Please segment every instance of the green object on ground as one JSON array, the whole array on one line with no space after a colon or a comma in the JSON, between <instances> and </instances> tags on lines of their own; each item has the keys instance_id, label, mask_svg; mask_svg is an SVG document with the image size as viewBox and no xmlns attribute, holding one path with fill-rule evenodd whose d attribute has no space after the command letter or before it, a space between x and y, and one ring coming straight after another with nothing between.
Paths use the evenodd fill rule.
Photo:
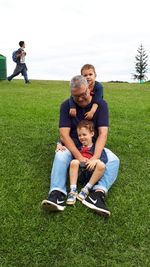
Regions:
<instances>
[{"instance_id":1,"label":"green object on ground","mask_svg":"<svg viewBox=\"0 0 150 267\"><path fill-rule=\"evenodd\" d=\"M6 80L7 74L6 61L6 57L1 54L0 55L0 80Z\"/></svg>"}]
</instances>

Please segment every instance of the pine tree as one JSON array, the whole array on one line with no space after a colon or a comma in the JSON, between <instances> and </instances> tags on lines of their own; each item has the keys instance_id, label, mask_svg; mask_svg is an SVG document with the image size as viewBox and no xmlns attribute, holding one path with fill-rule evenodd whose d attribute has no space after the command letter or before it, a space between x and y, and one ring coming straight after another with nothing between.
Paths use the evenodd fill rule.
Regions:
<instances>
[{"instance_id":1,"label":"pine tree","mask_svg":"<svg viewBox=\"0 0 150 267\"><path fill-rule=\"evenodd\" d=\"M148 64L147 61L148 55L146 55L146 53L144 49L142 44L141 44L137 51L138 53L135 57L136 60L135 65L136 74L133 74L133 79L140 81L140 83L144 80L148 79L146 78L148 77L144 74L147 72L147 68Z\"/></svg>"}]
</instances>

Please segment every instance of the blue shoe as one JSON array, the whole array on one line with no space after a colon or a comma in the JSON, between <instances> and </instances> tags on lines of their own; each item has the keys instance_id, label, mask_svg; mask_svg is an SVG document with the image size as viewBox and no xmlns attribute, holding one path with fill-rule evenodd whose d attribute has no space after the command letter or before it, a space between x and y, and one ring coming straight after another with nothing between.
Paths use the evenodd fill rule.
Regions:
<instances>
[{"instance_id":1,"label":"blue shoe","mask_svg":"<svg viewBox=\"0 0 150 267\"><path fill-rule=\"evenodd\" d=\"M82 188L80 192L77 196L77 199L81 201L82 201L88 196L89 192L86 188Z\"/></svg>"},{"instance_id":2,"label":"blue shoe","mask_svg":"<svg viewBox=\"0 0 150 267\"><path fill-rule=\"evenodd\" d=\"M76 201L77 195L77 191L75 190L71 191L70 190L70 194L69 192L68 197L66 203L68 205L74 205Z\"/></svg>"}]
</instances>

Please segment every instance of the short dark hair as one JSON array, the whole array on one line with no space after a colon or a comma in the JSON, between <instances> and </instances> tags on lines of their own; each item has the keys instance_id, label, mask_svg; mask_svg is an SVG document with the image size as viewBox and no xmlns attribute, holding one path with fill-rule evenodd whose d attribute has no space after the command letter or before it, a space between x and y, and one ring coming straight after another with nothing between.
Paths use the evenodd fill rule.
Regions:
<instances>
[{"instance_id":1,"label":"short dark hair","mask_svg":"<svg viewBox=\"0 0 150 267\"><path fill-rule=\"evenodd\" d=\"M92 69L96 75L95 67L91 64L85 64L81 69L81 74L82 76L83 71L84 70Z\"/></svg>"},{"instance_id":2,"label":"short dark hair","mask_svg":"<svg viewBox=\"0 0 150 267\"><path fill-rule=\"evenodd\" d=\"M24 41L20 41L19 44L20 48L21 47L23 46L25 42Z\"/></svg>"},{"instance_id":3,"label":"short dark hair","mask_svg":"<svg viewBox=\"0 0 150 267\"><path fill-rule=\"evenodd\" d=\"M93 121L85 120L81 120L77 126L77 129L81 129L83 127L87 129L88 130L90 131L88 132L94 132L95 131L94 126L94 125Z\"/></svg>"}]
</instances>

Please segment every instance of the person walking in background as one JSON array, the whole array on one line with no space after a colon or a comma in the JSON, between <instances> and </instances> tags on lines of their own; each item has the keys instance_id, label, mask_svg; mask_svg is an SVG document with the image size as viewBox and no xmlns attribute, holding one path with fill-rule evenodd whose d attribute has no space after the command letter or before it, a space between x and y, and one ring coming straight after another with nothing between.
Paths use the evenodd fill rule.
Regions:
<instances>
[{"instance_id":1,"label":"person walking in background","mask_svg":"<svg viewBox=\"0 0 150 267\"><path fill-rule=\"evenodd\" d=\"M103 150L100 158L98 159L94 159L90 161L88 159L92 158L92 157L94 153L94 149L93 138L95 134L94 125L92 121L85 120L81 120L77 126L77 130L78 138L81 144L82 144L80 148L79 146L79 151L80 151L83 157L87 158L87 162L81 162L77 159L73 159L70 164L69 172L70 178L70 192L68 195L66 204L71 205L75 204L76 200L76 198L81 201L82 201L88 196L89 192L102 176L104 172L105 168L105 164L107 161L107 156L105 151ZM77 188L77 180L84 185L79 194L78 195Z\"/></svg>"},{"instance_id":2,"label":"person walking in background","mask_svg":"<svg viewBox=\"0 0 150 267\"><path fill-rule=\"evenodd\" d=\"M98 107L99 103L103 97L103 87L101 83L95 80L96 78L96 74L95 67L91 64L85 64L81 69L81 75L85 77L88 83L88 85L90 92L91 96L93 96L93 104L91 110L86 113L85 115L85 119L92 119ZM70 107L70 113L69 111L70 116L75 117L76 117L76 104L71 96L69 101Z\"/></svg>"},{"instance_id":3,"label":"person walking in background","mask_svg":"<svg viewBox=\"0 0 150 267\"><path fill-rule=\"evenodd\" d=\"M15 63L16 61L16 68L14 70L13 74L6 78L10 82L12 79L20 74L24 77L25 83L30 83L28 78L27 71L27 67L25 63L25 59L26 53L24 50L25 46L25 42L24 41L20 41L19 44L20 48L16 51L13 54L13 59Z\"/></svg>"}]
</instances>

